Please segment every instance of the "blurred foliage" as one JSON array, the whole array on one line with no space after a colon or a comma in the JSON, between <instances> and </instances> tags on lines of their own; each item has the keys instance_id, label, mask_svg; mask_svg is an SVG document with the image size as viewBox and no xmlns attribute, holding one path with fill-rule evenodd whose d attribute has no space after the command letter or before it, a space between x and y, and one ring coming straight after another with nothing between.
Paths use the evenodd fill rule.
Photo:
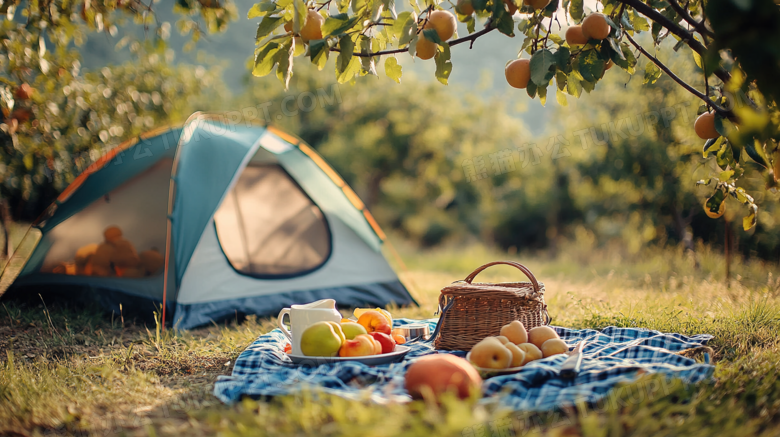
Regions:
<instances>
[{"instance_id":1,"label":"blurred foliage","mask_svg":"<svg viewBox=\"0 0 780 437\"><path fill-rule=\"evenodd\" d=\"M595 247L620 242L632 254L649 245L681 242L692 250L696 239L721 245L726 224L739 222L746 213L734 199L727 201L725 219L714 221L706 216L703 205L711 193L695 184L698 178L719 176L722 171L716 163L703 157L699 141L690 127L697 110L697 103L668 77L661 77L653 84L631 79L617 70L604 75L601 92L555 110L549 130L531 139L523 125L505 113L511 98L485 101L470 91L445 92L441 87L409 77L403 88L385 79L359 79L354 86L341 85L310 68L300 68L286 92L269 80L249 81L247 93L240 97L238 107L261 106L260 117L298 135L315 146L355 189L383 224L422 246L477 240L512 250L551 248L561 250L572 240ZM763 189L761 177L755 166L746 170L747 187L766 207L756 228L737 237L742 252L775 259L780 231L774 219L776 196ZM694 70L693 63L680 58L669 63L683 72ZM659 56L673 58L674 52L669 48L659 51ZM480 161L484 172L474 172Z\"/></svg>"},{"instance_id":2,"label":"blurred foliage","mask_svg":"<svg viewBox=\"0 0 780 437\"><path fill-rule=\"evenodd\" d=\"M0 10L5 16L0 25L0 102L3 118L0 128L0 201L9 206L17 220L34 218L79 173L104 152L130 137L156 126L180 120L193 111L199 101L213 100L213 95L224 95L227 91L221 83L219 67L206 68L173 63L175 53L165 47L171 25L165 22L158 22L153 7L137 0L92 0L65 2L47 0L27 1L0 1ZM123 65L103 67L100 71L81 72L81 53L77 50L89 32L103 32L111 36L117 36L121 25L125 31L135 28L129 21L151 32L143 42L134 41L132 30L119 41L118 47L130 46L132 60ZM191 34L193 42L198 40L202 33L220 31L235 17L235 7L230 3L205 0L201 2L179 2L175 7L182 17L177 25L182 32Z\"/></svg>"}]
</instances>

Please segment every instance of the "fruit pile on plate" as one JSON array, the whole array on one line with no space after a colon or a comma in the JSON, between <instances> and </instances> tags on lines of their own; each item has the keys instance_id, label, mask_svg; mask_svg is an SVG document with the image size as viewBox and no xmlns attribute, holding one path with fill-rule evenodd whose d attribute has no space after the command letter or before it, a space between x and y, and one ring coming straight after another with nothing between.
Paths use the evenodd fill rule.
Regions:
<instances>
[{"instance_id":1,"label":"fruit pile on plate","mask_svg":"<svg viewBox=\"0 0 780 437\"><path fill-rule=\"evenodd\" d=\"M385 310L378 308L372 310L366 309L356 309L353 314L355 319L342 319L341 323L333 322L318 322L309 326L302 332L300 343L301 352L306 356L315 357L360 357L390 353L394 351L397 344L403 344L405 340L404 336L393 332L392 325L392 315Z\"/></svg>"},{"instance_id":2,"label":"fruit pile on plate","mask_svg":"<svg viewBox=\"0 0 780 437\"><path fill-rule=\"evenodd\" d=\"M469 361L479 370L493 371L519 368L532 361L558 354L568 353L568 346L553 329L547 326L539 326L527 331L521 321L514 321L502 327L499 336L485 338L473 346L468 355Z\"/></svg>"}]
</instances>

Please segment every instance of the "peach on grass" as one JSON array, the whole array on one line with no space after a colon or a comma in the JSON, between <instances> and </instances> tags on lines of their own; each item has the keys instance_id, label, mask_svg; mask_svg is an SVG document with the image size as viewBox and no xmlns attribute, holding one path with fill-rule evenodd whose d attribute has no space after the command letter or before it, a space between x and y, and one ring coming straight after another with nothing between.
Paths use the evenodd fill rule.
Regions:
<instances>
[{"instance_id":1,"label":"peach on grass","mask_svg":"<svg viewBox=\"0 0 780 437\"><path fill-rule=\"evenodd\" d=\"M452 392L460 399L465 399L481 389L482 380L479 374L469 362L462 358L447 354L438 354L421 357L408 367L405 377L405 388L414 399L421 399L432 395L434 401L438 401L443 393Z\"/></svg>"}]
</instances>

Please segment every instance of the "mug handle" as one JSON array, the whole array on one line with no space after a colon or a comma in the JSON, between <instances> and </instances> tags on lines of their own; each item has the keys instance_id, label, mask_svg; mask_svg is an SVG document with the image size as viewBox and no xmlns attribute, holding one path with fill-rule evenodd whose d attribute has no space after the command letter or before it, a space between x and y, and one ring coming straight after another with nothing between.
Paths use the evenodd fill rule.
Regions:
<instances>
[{"instance_id":1,"label":"mug handle","mask_svg":"<svg viewBox=\"0 0 780 437\"><path fill-rule=\"evenodd\" d=\"M280 329L287 338L292 342L292 338L291 334L286 327L283 321L285 315L289 316L291 309L289 308L285 308L280 311L277 320L277 324Z\"/></svg>"}]
</instances>

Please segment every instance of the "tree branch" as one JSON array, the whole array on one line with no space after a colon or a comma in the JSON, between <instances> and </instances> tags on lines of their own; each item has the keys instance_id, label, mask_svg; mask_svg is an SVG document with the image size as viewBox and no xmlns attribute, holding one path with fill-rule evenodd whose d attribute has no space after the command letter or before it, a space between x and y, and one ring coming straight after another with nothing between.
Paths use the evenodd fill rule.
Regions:
<instances>
[{"instance_id":1,"label":"tree branch","mask_svg":"<svg viewBox=\"0 0 780 437\"><path fill-rule=\"evenodd\" d=\"M702 57L704 57L706 51L706 47L702 43L695 39L693 35L688 31L650 6L644 3L640 0L617 0L620 2L632 7L638 12L656 22L686 42L688 46ZM725 83L730 80L730 74L721 68L713 72L720 79Z\"/></svg>"},{"instance_id":2,"label":"tree branch","mask_svg":"<svg viewBox=\"0 0 780 437\"><path fill-rule=\"evenodd\" d=\"M682 87L708 104L717 112L732 121L736 122L737 118L734 113L719 106L705 95L684 81L676 75L664 64L650 54L639 44L627 34L624 35L634 47Z\"/></svg>"},{"instance_id":3,"label":"tree branch","mask_svg":"<svg viewBox=\"0 0 780 437\"><path fill-rule=\"evenodd\" d=\"M450 41L448 46L453 46L467 42L473 42L478 38L496 29L497 28L489 24L481 30L467 36ZM353 53L353 56L364 57L370 57L393 54L408 52L409 48L405 47L406 48L365 53L359 52ZM340 52L340 49L334 47L329 50L333 52Z\"/></svg>"},{"instance_id":4,"label":"tree branch","mask_svg":"<svg viewBox=\"0 0 780 437\"><path fill-rule=\"evenodd\" d=\"M679 15L687 22L691 25L701 34L708 37L713 38L714 34L708 29L706 27L703 20L700 22L696 20L689 14L687 10L680 5L677 0L667 0L672 8Z\"/></svg>"}]
</instances>

